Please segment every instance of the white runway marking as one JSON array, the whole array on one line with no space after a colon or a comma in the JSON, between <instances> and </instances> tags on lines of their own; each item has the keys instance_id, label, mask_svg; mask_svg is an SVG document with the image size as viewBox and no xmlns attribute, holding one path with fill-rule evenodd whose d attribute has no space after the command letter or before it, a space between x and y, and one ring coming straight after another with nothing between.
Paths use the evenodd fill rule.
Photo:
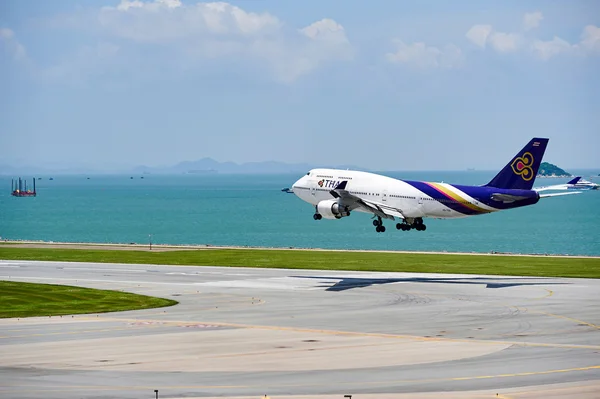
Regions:
<instances>
[{"instance_id":1,"label":"white runway marking","mask_svg":"<svg viewBox=\"0 0 600 399\"><path fill-rule=\"evenodd\" d=\"M52 280L60 282L61 281L89 282L106 282L124 284L138 284L161 285L178 285L185 286L194 285L198 283L186 283L164 282L142 281L119 280L99 279L85 279L63 278L58 277L54 278L40 277L30 277L8 276L0 276L0 278L4 278L16 280L16 279L23 280Z\"/></svg>"},{"instance_id":2,"label":"white runway marking","mask_svg":"<svg viewBox=\"0 0 600 399\"><path fill-rule=\"evenodd\" d=\"M290 289L297 290L324 289L323 288L316 285L325 283L328 284L333 285L332 280L322 281L314 279L312 280L306 280L290 277L274 277L273 278L246 280L226 280L195 283L196 286L204 286L228 288L246 288L265 289L286 290Z\"/></svg>"},{"instance_id":3,"label":"white runway marking","mask_svg":"<svg viewBox=\"0 0 600 399\"><path fill-rule=\"evenodd\" d=\"M197 272L190 273L184 272L169 272L164 274L169 275L182 275L193 276L206 274L209 275L232 276L250 276L250 274L235 273L217 272L208 272L201 271Z\"/></svg>"},{"instance_id":4,"label":"white runway marking","mask_svg":"<svg viewBox=\"0 0 600 399\"><path fill-rule=\"evenodd\" d=\"M118 269L100 268L96 268L76 267L63 267L62 270L79 270L100 271L113 271L118 272L139 273L146 273L147 271L148 270L136 269Z\"/></svg>"}]
</instances>

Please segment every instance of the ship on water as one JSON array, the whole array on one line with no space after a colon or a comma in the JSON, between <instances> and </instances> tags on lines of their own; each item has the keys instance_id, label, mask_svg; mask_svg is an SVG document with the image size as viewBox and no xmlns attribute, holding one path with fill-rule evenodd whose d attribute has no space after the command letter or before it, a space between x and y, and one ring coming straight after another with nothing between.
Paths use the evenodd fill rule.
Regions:
<instances>
[{"instance_id":1,"label":"ship on water","mask_svg":"<svg viewBox=\"0 0 600 399\"><path fill-rule=\"evenodd\" d=\"M35 178L33 178L33 190L28 189L26 180L23 180L19 177L17 180L13 179L11 181L11 195L17 197L36 197L37 195L36 189Z\"/></svg>"}]
</instances>

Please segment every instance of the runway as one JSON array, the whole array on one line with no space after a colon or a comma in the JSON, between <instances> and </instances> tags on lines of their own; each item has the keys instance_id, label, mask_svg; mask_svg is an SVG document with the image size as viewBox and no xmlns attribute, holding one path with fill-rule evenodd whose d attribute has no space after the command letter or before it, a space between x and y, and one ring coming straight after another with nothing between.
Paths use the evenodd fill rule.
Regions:
<instances>
[{"instance_id":1,"label":"runway","mask_svg":"<svg viewBox=\"0 0 600 399\"><path fill-rule=\"evenodd\" d=\"M0 319L0 398L154 398L156 388L162 398L194 397L285 398L341 398L350 394L354 399L423 398L600 398L600 280L402 273L342 272L304 270L18 261L0 261L0 280L62 284L125 291L179 300L175 307L116 313L22 319Z\"/></svg>"}]
</instances>

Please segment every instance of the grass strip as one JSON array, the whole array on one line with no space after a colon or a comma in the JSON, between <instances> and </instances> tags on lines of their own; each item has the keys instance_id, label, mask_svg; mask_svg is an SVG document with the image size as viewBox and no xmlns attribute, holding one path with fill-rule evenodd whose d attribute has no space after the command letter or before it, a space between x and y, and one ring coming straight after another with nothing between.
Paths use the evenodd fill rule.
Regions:
<instances>
[{"instance_id":1,"label":"grass strip","mask_svg":"<svg viewBox=\"0 0 600 399\"><path fill-rule=\"evenodd\" d=\"M176 305L178 301L109 290L102 290L70 286L29 283L9 281L0 281L0 318L7 318L43 316L51 316L120 311L144 309Z\"/></svg>"},{"instance_id":2,"label":"grass strip","mask_svg":"<svg viewBox=\"0 0 600 399\"><path fill-rule=\"evenodd\" d=\"M572 258L484 255L420 254L364 252L241 249L207 249L157 252L149 251L68 249L42 248L10 248L0 247L0 259L112 263L176 265L227 266L303 269L399 272L507 275L551 277L575 277L600 278L600 258Z\"/></svg>"}]
</instances>

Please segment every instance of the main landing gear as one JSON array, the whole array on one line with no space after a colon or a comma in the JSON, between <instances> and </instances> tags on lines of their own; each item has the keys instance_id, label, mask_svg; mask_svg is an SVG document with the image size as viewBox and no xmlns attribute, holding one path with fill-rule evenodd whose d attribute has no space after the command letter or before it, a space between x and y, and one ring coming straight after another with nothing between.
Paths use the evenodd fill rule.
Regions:
<instances>
[{"instance_id":1,"label":"main landing gear","mask_svg":"<svg viewBox=\"0 0 600 399\"><path fill-rule=\"evenodd\" d=\"M401 223L396 223L396 227L398 230L407 231L414 229L418 231L426 231L426 226L423 222L423 218L415 218L411 220L405 220ZM373 220L373 225L375 226L378 233L385 232L385 227L382 223L381 217L377 217L377 219Z\"/></svg>"},{"instance_id":2,"label":"main landing gear","mask_svg":"<svg viewBox=\"0 0 600 399\"><path fill-rule=\"evenodd\" d=\"M404 222L395 224L398 230L407 231L414 229L418 231L424 231L426 230L426 226L423 222L423 218L415 218L412 223L409 223L405 220Z\"/></svg>"},{"instance_id":3,"label":"main landing gear","mask_svg":"<svg viewBox=\"0 0 600 399\"><path fill-rule=\"evenodd\" d=\"M382 223L382 221L381 217L376 218L378 219L373 220L373 225L375 226L376 230L376 232L380 233L385 232L386 228L385 227Z\"/></svg>"},{"instance_id":4,"label":"main landing gear","mask_svg":"<svg viewBox=\"0 0 600 399\"><path fill-rule=\"evenodd\" d=\"M322 215L318 213L316 213L313 215L313 219L316 220L320 220L322 219Z\"/></svg>"}]
</instances>

